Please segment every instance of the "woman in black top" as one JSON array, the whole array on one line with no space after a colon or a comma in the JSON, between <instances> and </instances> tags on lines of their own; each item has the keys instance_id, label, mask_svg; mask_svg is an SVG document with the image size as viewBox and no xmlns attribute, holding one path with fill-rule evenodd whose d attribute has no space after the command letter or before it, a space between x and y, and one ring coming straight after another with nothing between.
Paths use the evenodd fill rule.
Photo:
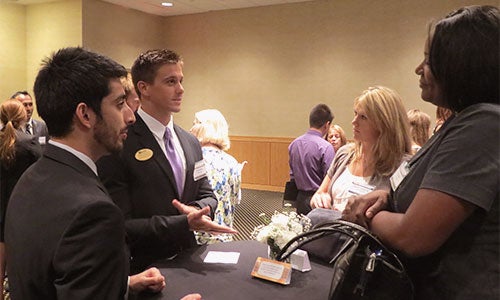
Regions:
<instances>
[{"instance_id":1,"label":"woman in black top","mask_svg":"<svg viewBox=\"0 0 500 300\"><path fill-rule=\"evenodd\" d=\"M37 141L37 137L29 135L23 132L22 129L26 120L26 112L21 102L17 100L7 100L0 105L0 120L3 126L0 132L0 163L1 167L0 174L0 292L0 299L3 299L3 285L6 263L5 254L4 233L5 215L9 198L18 180L26 169L38 159L41 155L41 147Z\"/></svg>"}]
</instances>

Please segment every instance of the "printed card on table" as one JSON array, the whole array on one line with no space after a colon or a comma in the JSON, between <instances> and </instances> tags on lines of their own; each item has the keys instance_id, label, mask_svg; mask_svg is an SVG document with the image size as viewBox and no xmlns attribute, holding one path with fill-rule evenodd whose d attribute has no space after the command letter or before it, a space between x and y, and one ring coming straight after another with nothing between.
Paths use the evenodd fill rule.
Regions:
<instances>
[{"instance_id":1,"label":"printed card on table","mask_svg":"<svg viewBox=\"0 0 500 300\"><path fill-rule=\"evenodd\" d=\"M291 278L292 268L291 264L265 258L261 257L258 257L251 273L252 276L255 277L274 282L279 283L283 285L289 285Z\"/></svg>"}]
</instances>

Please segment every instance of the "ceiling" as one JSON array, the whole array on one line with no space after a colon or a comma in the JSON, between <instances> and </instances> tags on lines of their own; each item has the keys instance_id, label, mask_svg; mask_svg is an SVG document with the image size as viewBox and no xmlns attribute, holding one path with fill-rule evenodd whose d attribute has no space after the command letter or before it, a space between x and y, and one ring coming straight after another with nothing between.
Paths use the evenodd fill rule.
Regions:
<instances>
[{"instance_id":1,"label":"ceiling","mask_svg":"<svg viewBox=\"0 0 500 300\"><path fill-rule=\"evenodd\" d=\"M152 14L163 16L169 16L202 13L217 10L235 9L262 6L301 2L313 1L315 0L162 0L101 0L103 1ZM57 1L59 0L0 0L0 3L14 3L27 5L32 4L51 2ZM160 4L163 2L168 2L174 3L172 7L165 7Z\"/></svg>"}]
</instances>

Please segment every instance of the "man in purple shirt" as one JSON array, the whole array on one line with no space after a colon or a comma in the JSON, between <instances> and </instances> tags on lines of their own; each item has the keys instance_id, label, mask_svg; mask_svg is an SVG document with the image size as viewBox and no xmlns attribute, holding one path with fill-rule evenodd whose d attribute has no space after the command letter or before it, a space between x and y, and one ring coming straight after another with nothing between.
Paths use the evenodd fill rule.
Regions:
<instances>
[{"instance_id":1,"label":"man in purple shirt","mask_svg":"<svg viewBox=\"0 0 500 300\"><path fill-rule=\"evenodd\" d=\"M323 138L328 132L330 124L334 117L329 107L324 104L318 104L311 111L309 117L310 128L305 134L295 139L288 148L289 152L290 179L294 180L299 191L296 200L297 213L307 214L311 209L309 203L311 198L320 185L326 175L335 154L334 147Z\"/></svg>"}]
</instances>

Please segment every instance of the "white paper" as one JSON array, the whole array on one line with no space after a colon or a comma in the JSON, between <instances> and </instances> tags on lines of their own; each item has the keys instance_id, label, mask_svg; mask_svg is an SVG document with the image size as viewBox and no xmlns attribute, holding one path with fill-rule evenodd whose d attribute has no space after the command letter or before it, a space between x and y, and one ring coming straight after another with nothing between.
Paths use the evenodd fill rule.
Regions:
<instances>
[{"instance_id":1,"label":"white paper","mask_svg":"<svg viewBox=\"0 0 500 300\"><path fill-rule=\"evenodd\" d=\"M214 263L233 264L237 264L240 254L239 252L229 252L213 251L209 251L207 255L204 260L204 263Z\"/></svg>"}]
</instances>

